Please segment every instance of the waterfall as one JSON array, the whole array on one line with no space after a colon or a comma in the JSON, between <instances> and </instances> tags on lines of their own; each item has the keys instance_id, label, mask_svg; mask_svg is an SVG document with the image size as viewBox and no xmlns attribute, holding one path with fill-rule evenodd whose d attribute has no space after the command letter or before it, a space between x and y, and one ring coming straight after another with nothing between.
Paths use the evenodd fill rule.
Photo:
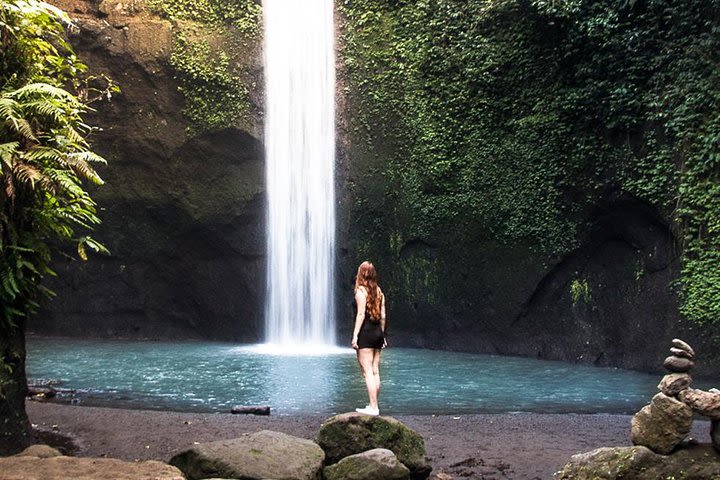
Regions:
<instances>
[{"instance_id":1,"label":"waterfall","mask_svg":"<svg viewBox=\"0 0 720 480\"><path fill-rule=\"evenodd\" d=\"M266 108L265 127L265 143L268 202L268 279L265 317L267 343L287 346L316 345L335 345L334 272L335 224L334 163L335 139L335 71L333 0L264 0Z\"/></svg>"}]
</instances>

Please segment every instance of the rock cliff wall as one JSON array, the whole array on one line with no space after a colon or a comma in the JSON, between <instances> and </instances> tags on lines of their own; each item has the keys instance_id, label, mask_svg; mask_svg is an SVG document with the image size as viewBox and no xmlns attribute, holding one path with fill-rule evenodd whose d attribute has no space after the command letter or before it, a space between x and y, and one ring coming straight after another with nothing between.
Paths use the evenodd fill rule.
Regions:
<instances>
[{"instance_id":1,"label":"rock cliff wall","mask_svg":"<svg viewBox=\"0 0 720 480\"><path fill-rule=\"evenodd\" d=\"M110 164L100 172L106 184L92 193L99 206L102 223L95 235L112 251L110 256L95 256L86 263L69 257L56 262L58 277L49 284L58 295L29 326L29 331L45 334L103 336L142 338L201 338L254 341L261 337L264 288L264 169L258 116L259 91L250 91L250 111L240 123L204 133L195 133L183 111L186 101L178 91L178 73L169 65L178 31L201 27L173 22L149 13L139 2L57 1L52 3L69 12L79 29L70 37L76 51L94 75L106 74L120 85L122 92L109 101L98 102L88 122L104 129L91 137L94 145ZM237 58L250 78L260 78L262 69L258 45L252 45ZM213 42L213 32L207 32L207 40Z\"/></svg>"}]
</instances>

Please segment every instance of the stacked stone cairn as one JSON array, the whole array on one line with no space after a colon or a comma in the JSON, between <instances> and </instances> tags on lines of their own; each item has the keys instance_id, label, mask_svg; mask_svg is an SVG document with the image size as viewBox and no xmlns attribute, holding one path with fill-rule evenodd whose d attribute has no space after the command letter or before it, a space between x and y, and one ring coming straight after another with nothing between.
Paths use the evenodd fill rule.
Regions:
<instances>
[{"instance_id":1,"label":"stacked stone cairn","mask_svg":"<svg viewBox=\"0 0 720 480\"><path fill-rule=\"evenodd\" d=\"M657 453L665 455L673 451L687 436L691 430L694 412L711 419L711 429L710 434L714 448L720 452L720 391L713 389L706 391L691 388L692 380L689 372L694 365L695 353L691 346L679 339L672 339L671 355L666 358L663 365L670 373L664 376L658 386L660 392L654 396L649 405L644 406L632 419L631 428L631 438L634 445L644 446Z\"/></svg>"}]
</instances>

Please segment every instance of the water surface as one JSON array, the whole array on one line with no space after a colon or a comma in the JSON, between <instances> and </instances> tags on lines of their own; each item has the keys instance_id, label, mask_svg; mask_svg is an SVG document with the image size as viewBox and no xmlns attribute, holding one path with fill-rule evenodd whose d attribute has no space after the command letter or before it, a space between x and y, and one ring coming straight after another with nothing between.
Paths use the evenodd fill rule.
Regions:
<instances>
[{"instance_id":1,"label":"water surface","mask_svg":"<svg viewBox=\"0 0 720 480\"><path fill-rule=\"evenodd\" d=\"M366 403L364 384L353 352L350 348L313 356L270 354L257 347L205 342L148 342L29 338L27 368L30 382L61 380L61 388L80 389L80 404L150 409L208 412L226 412L234 405L271 405L274 414L329 414L351 410ZM391 348L383 353L381 368L382 378L381 407L385 414L448 414L518 412L579 413L634 413L654 395L661 376L610 368L600 368L524 358L479 355L437 351Z\"/></svg>"}]
</instances>

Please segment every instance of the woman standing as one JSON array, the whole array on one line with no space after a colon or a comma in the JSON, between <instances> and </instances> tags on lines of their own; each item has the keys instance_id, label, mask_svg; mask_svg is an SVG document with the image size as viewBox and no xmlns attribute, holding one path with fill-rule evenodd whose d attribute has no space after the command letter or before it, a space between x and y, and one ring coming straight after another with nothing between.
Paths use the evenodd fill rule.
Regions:
<instances>
[{"instance_id":1,"label":"woman standing","mask_svg":"<svg viewBox=\"0 0 720 480\"><path fill-rule=\"evenodd\" d=\"M380 388L380 381L379 366L381 349L386 346L385 333L386 320L385 297L377 283L377 277L375 269L372 263L365 261L359 266L355 285L355 300L357 311L351 345L356 350L358 362L365 380L369 398L369 404L364 408L357 408L357 412L372 415L379 415L378 399Z\"/></svg>"}]
</instances>

